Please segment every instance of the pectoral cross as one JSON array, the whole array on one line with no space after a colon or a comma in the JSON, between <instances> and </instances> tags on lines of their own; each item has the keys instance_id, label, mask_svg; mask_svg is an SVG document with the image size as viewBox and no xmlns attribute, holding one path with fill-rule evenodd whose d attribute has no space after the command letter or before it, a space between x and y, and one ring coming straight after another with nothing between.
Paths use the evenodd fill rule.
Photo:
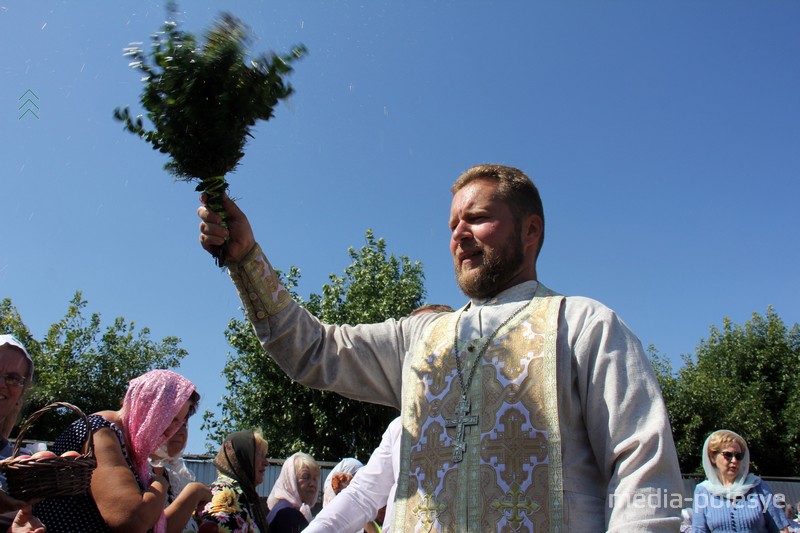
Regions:
<instances>
[{"instance_id":1,"label":"pectoral cross","mask_svg":"<svg viewBox=\"0 0 800 533\"><path fill-rule=\"evenodd\" d=\"M469 415L471 408L469 400L465 397L467 396L463 394L461 399L457 405L456 410L456 418L445 419L447 428L456 428L456 435L454 439L453 462L456 463L463 461L463 455L466 450L465 431L465 426L478 425L478 415Z\"/></svg>"}]
</instances>

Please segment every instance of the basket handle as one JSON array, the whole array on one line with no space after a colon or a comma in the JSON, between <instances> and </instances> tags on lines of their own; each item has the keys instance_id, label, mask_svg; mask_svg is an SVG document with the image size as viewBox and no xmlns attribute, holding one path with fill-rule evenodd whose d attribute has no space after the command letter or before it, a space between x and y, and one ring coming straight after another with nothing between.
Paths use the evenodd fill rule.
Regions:
<instances>
[{"instance_id":1,"label":"basket handle","mask_svg":"<svg viewBox=\"0 0 800 533\"><path fill-rule=\"evenodd\" d=\"M22 426L18 434L14 447L13 456L17 456L22 443L22 438L34 421L41 417L45 413L56 410L60 408L67 408L77 413L83 420L85 424L87 432L87 438L83 445L82 455L90 457L94 456L94 450L93 437L89 425L88 417L75 405L65 402L54 402L35 412L28 417Z\"/></svg>"}]
</instances>

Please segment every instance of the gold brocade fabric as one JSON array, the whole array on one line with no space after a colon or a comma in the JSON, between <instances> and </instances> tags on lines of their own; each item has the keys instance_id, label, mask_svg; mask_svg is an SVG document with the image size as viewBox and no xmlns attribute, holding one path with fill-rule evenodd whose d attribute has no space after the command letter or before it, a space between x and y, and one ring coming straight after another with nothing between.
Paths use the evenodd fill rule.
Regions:
<instances>
[{"instance_id":1,"label":"gold brocade fabric","mask_svg":"<svg viewBox=\"0 0 800 533\"><path fill-rule=\"evenodd\" d=\"M240 264L229 265L229 274L235 285L250 321L254 323L279 313L283 309L291 302L291 295L281 283L278 275L257 243Z\"/></svg>"},{"instance_id":2,"label":"gold brocade fabric","mask_svg":"<svg viewBox=\"0 0 800 533\"><path fill-rule=\"evenodd\" d=\"M399 477L395 521L395 531L488 532L528 532L561 531L562 516L561 445L558 418L555 368L558 315L563 298L540 285L535 296L521 313L501 329L479 362L469 392L472 415L478 415L476 425L462 424L465 446L461 462L454 461L454 445L459 441L456 411L461 395L453 348L457 314L453 313L435 323L419 343L413 356L404 404L400 472L410 473ZM458 346L466 381L472 362L486 341L483 337Z\"/></svg>"}]
</instances>

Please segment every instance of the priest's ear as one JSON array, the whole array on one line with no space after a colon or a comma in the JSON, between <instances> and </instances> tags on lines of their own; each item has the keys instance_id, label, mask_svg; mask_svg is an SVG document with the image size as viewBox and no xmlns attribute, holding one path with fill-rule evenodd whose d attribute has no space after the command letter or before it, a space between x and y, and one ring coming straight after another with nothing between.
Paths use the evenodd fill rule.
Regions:
<instances>
[{"instance_id":1,"label":"priest's ear","mask_svg":"<svg viewBox=\"0 0 800 533\"><path fill-rule=\"evenodd\" d=\"M532 252L535 259L538 258L544 239L544 222L542 216L535 214L531 214L523 218L522 225L522 235L524 252L526 256Z\"/></svg>"}]
</instances>

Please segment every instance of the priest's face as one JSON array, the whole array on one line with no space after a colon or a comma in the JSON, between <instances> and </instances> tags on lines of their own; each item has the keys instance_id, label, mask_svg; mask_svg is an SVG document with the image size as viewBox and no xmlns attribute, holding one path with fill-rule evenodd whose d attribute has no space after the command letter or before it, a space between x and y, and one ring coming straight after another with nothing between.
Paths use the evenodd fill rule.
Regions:
<instances>
[{"instance_id":1,"label":"priest's face","mask_svg":"<svg viewBox=\"0 0 800 533\"><path fill-rule=\"evenodd\" d=\"M455 193L451 204L450 225L451 234L450 249L453 258L457 282L463 293L472 298L486 298L491 297L506 289L529 279L535 279L535 273L526 268L521 231L521 222L515 219L508 205L504 202L495 198L498 185L490 180L479 179L469 183Z\"/></svg>"}]
</instances>

